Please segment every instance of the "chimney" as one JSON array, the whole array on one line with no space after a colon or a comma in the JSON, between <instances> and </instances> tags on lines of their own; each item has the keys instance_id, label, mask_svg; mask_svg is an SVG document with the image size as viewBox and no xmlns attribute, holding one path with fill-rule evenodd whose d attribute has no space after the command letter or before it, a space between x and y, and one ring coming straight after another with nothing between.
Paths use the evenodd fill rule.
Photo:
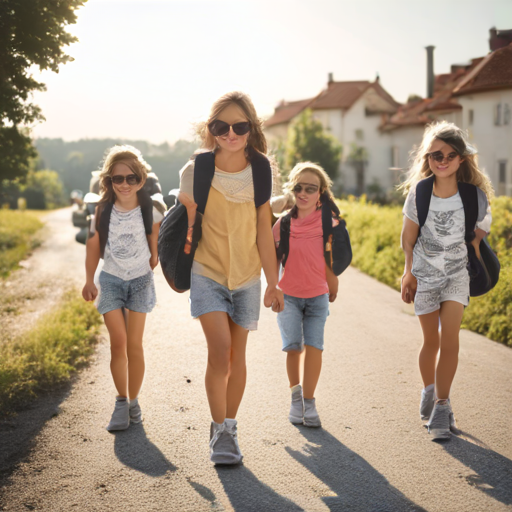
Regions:
<instances>
[{"instance_id":1,"label":"chimney","mask_svg":"<svg viewBox=\"0 0 512 512\"><path fill-rule=\"evenodd\" d=\"M334 81L333 78L333 74L334 73L330 72L328 74L328 84L332 83Z\"/></svg>"},{"instance_id":2,"label":"chimney","mask_svg":"<svg viewBox=\"0 0 512 512\"><path fill-rule=\"evenodd\" d=\"M432 98L434 93L434 79L435 81L434 73L434 69L433 54L435 47L433 46L428 46L425 48L427 51L427 98Z\"/></svg>"}]
</instances>

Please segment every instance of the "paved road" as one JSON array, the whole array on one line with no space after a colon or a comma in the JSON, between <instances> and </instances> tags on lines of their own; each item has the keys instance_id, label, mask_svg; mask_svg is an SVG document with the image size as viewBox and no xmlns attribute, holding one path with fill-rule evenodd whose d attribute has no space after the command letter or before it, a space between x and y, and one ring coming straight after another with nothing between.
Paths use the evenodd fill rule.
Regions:
<instances>
[{"instance_id":1,"label":"paved road","mask_svg":"<svg viewBox=\"0 0 512 512\"><path fill-rule=\"evenodd\" d=\"M275 315L268 310L262 311L259 330L249 336L247 389L239 414L239 435L245 465L233 468L213 468L208 459L209 413L203 385L206 349L199 322L190 319L187 294L179 295L169 290L159 269L156 273L158 305L148 319L145 340L147 374L140 400L145 419L144 423L114 435L104 429L112 409L114 389L109 372L109 351L106 339L100 343L92 364L80 374L70 391L52 396L0 430L4 450L22 437L25 448L22 460L12 469L17 457L13 451L1 467L4 477L0 510L13 511L40 510L49 512L130 511L224 511L251 512L323 511L392 512L410 511L471 512L512 510L512 378L512 350L473 333L462 331L459 369L451 398L462 435L444 444L432 443L418 416L418 400L421 387L416 362L421 333L418 321L401 302L398 293L351 268L341 278L339 299L333 304L326 328L325 364L316 397L324 428L316 430L293 426L287 422L289 394Z\"/></svg>"}]
</instances>

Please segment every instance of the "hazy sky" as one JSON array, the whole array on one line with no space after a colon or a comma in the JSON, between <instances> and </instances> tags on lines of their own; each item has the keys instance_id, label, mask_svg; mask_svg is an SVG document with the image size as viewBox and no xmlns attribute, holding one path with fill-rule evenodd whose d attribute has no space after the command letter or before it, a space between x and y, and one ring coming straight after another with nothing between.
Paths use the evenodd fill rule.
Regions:
<instances>
[{"instance_id":1,"label":"hazy sky","mask_svg":"<svg viewBox=\"0 0 512 512\"><path fill-rule=\"evenodd\" d=\"M398 101L404 102L410 93L426 95L426 66L425 45L435 45L435 73L448 72L452 63L461 63L488 53L489 28L512 29L512 0L133 0L89 0L78 12L78 22L69 29L80 41L67 49L76 61L62 66L59 74L44 72L40 78L47 84L47 92L35 94L35 100L42 108L47 121L33 129L38 137L61 137L67 140L89 137L119 137L148 140L157 143L192 137L192 125L207 115L212 101L225 92L240 89L250 94L260 115L268 117L280 99L295 100L315 96L326 86L328 73L333 72L335 80L374 80L378 71L383 87Z\"/></svg>"}]
</instances>

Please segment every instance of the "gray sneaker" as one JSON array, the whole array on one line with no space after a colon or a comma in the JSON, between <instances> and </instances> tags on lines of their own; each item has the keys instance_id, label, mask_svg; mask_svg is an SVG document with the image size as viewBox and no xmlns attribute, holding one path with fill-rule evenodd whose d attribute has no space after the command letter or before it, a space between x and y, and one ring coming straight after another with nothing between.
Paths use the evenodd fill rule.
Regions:
<instances>
[{"instance_id":1,"label":"gray sneaker","mask_svg":"<svg viewBox=\"0 0 512 512\"><path fill-rule=\"evenodd\" d=\"M291 401L291 405L289 413L289 421L293 424L303 424L304 416L304 405L303 401L302 388L300 384L291 387L291 394L292 396Z\"/></svg>"},{"instance_id":2,"label":"gray sneaker","mask_svg":"<svg viewBox=\"0 0 512 512\"><path fill-rule=\"evenodd\" d=\"M426 391L426 388L423 389L421 394L420 409L420 416L423 421L428 421L431 415L434 406L435 400L435 388L433 387L428 391Z\"/></svg>"},{"instance_id":3,"label":"gray sneaker","mask_svg":"<svg viewBox=\"0 0 512 512\"><path fill-rule=\"evenodd\" d=\"M304 399L304 420L303 424L308 427L321 427L321 423L316 407L315 402L315 398L311 399Z\"/></svg>"},{"instance_id":4,"label":"gray sneaker","mask_svg":"<svg viewBox=\"0 0 512 512\"><path fill-rule=\"evenodd\" d=\"M142 415L140 406L138 402L138 399L133 399L135 400L130 401L129 410L130 421L137 424L142 422Z\"/></svg>"},{"instance_id":5,"label":"gray sneaker","mask_svg":"<svg viewBox=\"0 0 512 512\"><path fill-rule=\"evenodd\" d=\"M214 464L231 465L241 463L242 457L236 439L236 424L235 427L235 433L227 429L225 423L219 424L212 422L210 432L210 459Z\"/></svg>"},{"instance_id":6,"label":"gray sneaker","mask_svg":"<svg viewBox=\"0 0 512 512\"><path fill-rule=\"evenodd\" d=\"M450 427L453 420L453 413L450 404L448 400L438 400L435 404L430 418L427 424L428 432L432 434L434 440L445 440L450 438L451 434Z\"/></svg>"},{"instance_id":7,"label":"gray sneaker","mask_svg":"<svg viewBox=\"0 0 512 512\"><path fill-rule=\"evenodd\" d=\"M109 432L110 431L126 430L130 425L129 404L128 400L125 398L116 397L116 402L114 411L111 418L110 422L106 428Z\"/></svg>"}]
</instances>

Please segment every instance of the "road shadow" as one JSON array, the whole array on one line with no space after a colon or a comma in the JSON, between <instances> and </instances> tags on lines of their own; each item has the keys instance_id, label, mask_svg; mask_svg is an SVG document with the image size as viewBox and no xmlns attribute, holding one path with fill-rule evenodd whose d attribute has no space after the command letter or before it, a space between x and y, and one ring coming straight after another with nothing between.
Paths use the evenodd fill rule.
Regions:
<instances>
[{"instance_id":1,"label":"road shadow","mask_svg":"<svg viewBox=\"0 0 512 512\"><path fill-rule=\"evenodd\" d=\"M475 472L474 475L465 476L466 481L472 486L485 493L494 499L504 504L508 505L512 505L512 461L498 453L488 448L480 446L477 443L483 444L479 440L464 432L460 433L471 440L460 437L451 436L449 442L442 444L443 447L450 455Z\"/></svg>"},{"instance_id":2,"label":"road shadow","mask_svg":"<svg viewBox=\"0 0 512 512\"><path fill-rule=\"evenodd\" d=\"M271 488L262 482L248 469L242 465L236 466L215 466L216 471L233 508L237 512L299 512L304 510L292 501L280 495Z\"/></svg>"},{"instance_id":3,"label":"road shadow","mask_svg":"<svg viewBox=\"0 0 512 512\"><path fill-rule=\"evenodd\" d=\"M64 384L25 404L17 413L10 416L0 415L0 488L4 485L18 464L26 458L34 447L35 439L49 420L60 414L60 406L67 398L75 381L76 375L69 383Z\"/></svg>"},{"instance_id":4,"label":"road shadow","mask_svg":"<svg viewBox=\"0 0 512 512\"><path fill-rule=\"evenodd\" d=\"M381 474L363 458L348 448L332 435L324 429L313 429L302 426L297 426L301 433L309 442L302 451L296 451L288 447L284 448L289 454L329 487L336 495L321 498L331 511L336 512L348 511L355 512L406 512L427 512L423 508L415 504L387 481L385 477Z\"/></svg>"},{"instance_id":5,"label":"road shadow","mask_svg":"<svg viewBox=\"0 0 512 512\"><path fill-rule=\"evenodd\" d=\"M142 422L138 424L132 424L127 430L115 432L114 452L120 462L126 466L152 477L159 477L164 475L168 472L172 472L176 471L177 467L167 460L164 454L148 439Z\"/></svg>"}]
</instances>

